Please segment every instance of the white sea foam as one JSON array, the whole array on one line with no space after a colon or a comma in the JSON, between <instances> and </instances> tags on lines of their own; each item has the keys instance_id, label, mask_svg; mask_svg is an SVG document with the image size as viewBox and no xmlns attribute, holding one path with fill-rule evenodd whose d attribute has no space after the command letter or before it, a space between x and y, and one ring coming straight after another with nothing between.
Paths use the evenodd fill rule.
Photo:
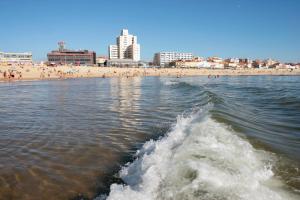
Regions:
<instances>
[{"instance_id":1,"label":"white sea foam","mask_svg":"<svg viewBox=\"0 0 300 200\"><path fill-rule=\"evenodd\" d=\"M175 80L171 80L167 79L168 80L164 79L161 79L161 81L164 85L168 86L175 85L179 84L180 82Z\"/></svg>"},{"instance_id":2,"label":"white sea foam","mask_svg":"<svg viewBox=\"0 0 300 200\"><path fill-rule=\"evenodd\" d=\"M179 117L175 126L167 135L160 140L147 142L137 154L138 158L132 163L122 169L119 176L128 184L126 185L115 184L111 185L111 191L107 199L110 200L145 200L164 199L168 200L195 199L211 200L228 199L233 200L237 199L250 200L265 200L298 199L282 189L281 181L276 179L272 171L273 160L272 155L264 151L254 149L251 144L244 139L240 137L228 127L215 121L208 116L204 118L199 118L205 111L186 117Z\"/></svg>"}]
</instances>

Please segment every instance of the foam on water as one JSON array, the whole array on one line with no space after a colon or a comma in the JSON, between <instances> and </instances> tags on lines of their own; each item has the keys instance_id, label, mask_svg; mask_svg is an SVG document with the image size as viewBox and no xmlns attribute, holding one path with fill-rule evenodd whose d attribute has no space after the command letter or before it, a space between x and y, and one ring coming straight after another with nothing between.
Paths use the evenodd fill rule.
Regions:
<instances>
[{"instance_id":1,"label":"foam on water","mask_svg":"<svg viewBox=\"0 0 300 200\"><path fill-rule=\"evenodd\" d=\"M134 162L129 164L120 171L120 176L126 183L126 185L116 184L111 185L111 191L107 199L109 200L130 199L141 200L164 199L202 199L208 200L213 199L217 200L222 199L267 200L295 199L300 198L286 191L282 182L274 176L272 169L276 159L272 154L261 150L257 150L245 139L241 137L228 127L215 121L208 116L207 108L187 117L178 117L177 122L169 133L164 137L156 142L152 140L144 144L141 150L137 152L137 158Z\"/></svg>"},{"instance_id":2,"label":"foam on water","mask_svg":"<svg viewBox=\"0 0 300 200\"><path fill-rule=\"evenodd\" d=\"M180 83L180 82L173 80L160 80L164 85L169 86L176 85Z\"/></svg>"}]
</instances>

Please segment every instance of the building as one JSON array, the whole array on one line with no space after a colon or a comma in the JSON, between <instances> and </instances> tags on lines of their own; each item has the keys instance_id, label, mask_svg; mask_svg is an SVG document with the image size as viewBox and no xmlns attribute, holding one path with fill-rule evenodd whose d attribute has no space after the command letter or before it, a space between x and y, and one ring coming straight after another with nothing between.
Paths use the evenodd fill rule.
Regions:
<instances>
[{"instance_id":1,"label":"building","mask_svg":"<svg viewBox=\"0 0 300 200\"><path fill-rule=\"evenodd\" d=\"M28 52L20 53L10 53L0 52L0 62L5 63L31 63L32 61L32 53Z\"/></svg>"},{"instance_id":2,"label":"building","mask_svg":"<svg viewBox=\"0 0 300 200\"><path fill-rule=\"evenodd\" d=\"M253 61L252 66L254 68L261 68L263 66L263 62L260 60L257 59Z\"/></svg>"},{"instance_id":3,"label":"building","mask_svg":"<svg viewBox=\"0 0 300 200\"><path fill-rule=\"evenodd\" d=\"M137 43L137 36L131 35L129 34L127 29L123 29L120 36L118 36L116 42L118 43L115 45L109 45L109 59L130 59L135 61L139 61L140 59L140 44Z\"/></svg>"},{"instance_id":4,"label":"building","mask_svg":"<svg viewBox=\"0 0 300 200\"><path fill-rule=\"evenodd\" d=\"M224 68L229 69L234 69L238 68L240 60L238 59L240 58L227 58L229 59L225 59L223 62L224 64ZM221 63L219 62L215 62L213 58L213 63ZM211 57L210 60L212 59ZM219 60L221 59L216 59Z\"/></svg>"},{"instance_id":5,"label":"building","mask_svg":"<svg viewBox=\"0 0 300 200\"><path fill-rule=\"evenodd\" d=\"M142 62L140 61L136 61L132 59L111 59L107 60L107 66L114 67L139 67L144 66Z\"/></svg>"},{"instance_id":6,"label":"building","mask_svg":"<svg viewBox=\"0 0 300 200\"><path fill-rule=\"evenodd\" d=\"M270 59L265 60L264 62L266 66L272 66L272 65L280 63L280 62L273 60L269 58Z\"/></svg>"},{"instance_id":7,"label":"building","mask_svg":"<svg viewBox=\"0 0 300 200\"><path fill-rule=\"evenodd\" d=\"M223 59L219 57L211 57L207 58L208 63L209 62L218 63L223 63Z\"/></svg>"},{"instance_id":8,"label":"building","mask_svg":"<svg viewBox=\"0 0 300 200\"><path fill-rule=\"evenodd\" d=\"M193 55L192 53L188 53L170 52L159 52L154 55L153 64L159 66L167 66L172 62L178 60L192 60L194 56Z\"/></svg>"},{"instance_id":9,"label":"building","mask_svg":"<svg viewBox=\"0 0 300 200\"><path fill-rule=\"evenodd\" d=\"M109 59L105 56L98 56L96 59L96 64L99 66L106 66L107 64L107 60Z\"/></svg>"},{"instance_id":10,"label":"building","mask_svg":"<svg viewBox=\"0 0 300 200\"><path fill-rule=\"evenodd\" d=\"M110 45L109 48L109 59L118 59L119 58L118 47L117 45Z\"/></svg>"},{"instance_id":11,"label":"building","mask_svg":"<svg viewBox=\"0 0 300 200\"><path fill-rule=\"evenodd\" d=\"M179 68L203 68L207 66L205 66L206 62L207 61L203 61L205 60L201 58L195 58L191 60L179 60L173 61L169 63L169 66Z\"/></svg>"},{"instance_id":12,"label":"building","mask_svg":"<svg viewBox=\"0 0 300 200\"><path fill-rule=\"evenodd\" d=\"M63 42L59 42L59 49L57 50L55 50L47 54L48 60L49 63L60 65L66 64L83 65L91 65L89 66L96 64L96 54L94 51L82 50L71 50L65 49L65 43Z\"/></svg>"}]
</instances>

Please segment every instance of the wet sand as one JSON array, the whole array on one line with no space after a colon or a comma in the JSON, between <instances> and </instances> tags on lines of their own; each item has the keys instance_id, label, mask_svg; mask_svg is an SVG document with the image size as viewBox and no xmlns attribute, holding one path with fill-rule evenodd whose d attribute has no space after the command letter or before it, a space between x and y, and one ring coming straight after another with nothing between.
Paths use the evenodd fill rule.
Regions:
<instances>
[{"instance_id":1,"label":"wet sand","mask_svg":"<svg viewBox=\"0 0 300 200\"><path fill-rule=\"evenodd\" d=\"M175 77L192 76L197 76L201 75L208 76L223 76L230 75L228 76L245 75L300 75L300 69L231 69L191 69L169 68L127 68L105 67L97 67L75 66L64 66L50 67L41 65L39 66L27 65L25 66L0 66L0 81L28 80L41 80L73 78L79 78L100 77L104 78L111 77L126 77L149 76L171 76Z\"/></svg>"}]
</instances>

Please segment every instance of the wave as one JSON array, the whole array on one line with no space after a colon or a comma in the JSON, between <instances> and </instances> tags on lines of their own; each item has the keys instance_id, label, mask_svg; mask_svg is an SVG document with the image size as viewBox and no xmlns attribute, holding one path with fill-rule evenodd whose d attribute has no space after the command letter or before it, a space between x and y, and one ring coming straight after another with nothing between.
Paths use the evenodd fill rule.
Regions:
<instances>
[{"instance_id":1,"label":"wave","mask_svg":"<svg viewBox=\"0 0 300 200\"><path fill-rule=\"evenodd\" d=\"M162 139L155 141L151 140L145 143L141 149L137 152L135 161L124 166L119 174L126 184L112 184L110 188L110 192L108 196L100 196L95 200L104 199L110 200L123 199L150 200L155 199L159 200L194 199L212 200L227 199L259 200L270 199L274 200L289 199L298 199L299 197L285 190L284 185L281 180L275 177L272 169L277 161L275 155L265 151L255 149L247 140L240 136L229 127L216 121L210 116L209 111L213 105L209 105L187 116L179 116L176 123L171 130Z\"/></svg>"}]
</instances>

